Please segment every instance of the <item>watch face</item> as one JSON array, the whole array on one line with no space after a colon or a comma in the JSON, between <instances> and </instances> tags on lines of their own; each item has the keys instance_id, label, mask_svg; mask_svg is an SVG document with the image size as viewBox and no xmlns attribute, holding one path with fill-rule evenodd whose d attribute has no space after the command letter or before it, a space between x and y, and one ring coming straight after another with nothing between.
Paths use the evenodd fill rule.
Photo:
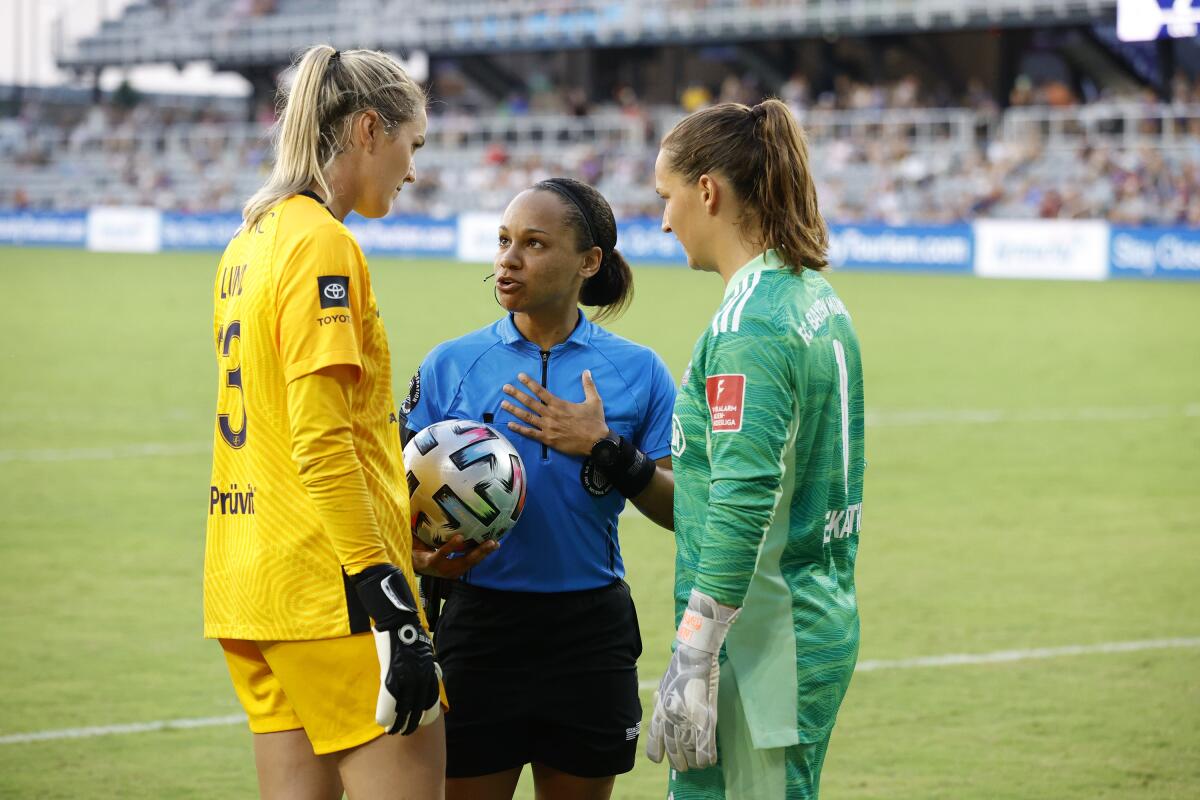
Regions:
<instances>
[{"instance_id":1,"label":"watch face","mask_svg":"<svg viewBox=\"0 0 1200 800\"><path fill-rule=\"evenodd\" d=\"M591 458L599 468L611 467L615 462L619 451L618 445L610 439L602 439L593 446Z\"/></svg>"}]
</instances>

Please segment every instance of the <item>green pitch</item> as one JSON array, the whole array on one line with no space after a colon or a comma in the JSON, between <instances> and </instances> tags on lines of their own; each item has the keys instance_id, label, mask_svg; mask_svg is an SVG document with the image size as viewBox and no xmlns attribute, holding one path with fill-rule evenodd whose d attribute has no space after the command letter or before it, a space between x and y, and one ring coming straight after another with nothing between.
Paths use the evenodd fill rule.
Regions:
<instances>
[{"instance_id":1,"label":"green pitch","mask_svg":"<svg viewBox=\"0 0 1200 800\"><path fill-rule=\"evenodd\" d=\"M864 662L881 662L855 676L833 737L822 786L826 798L1184 798L1200 796L1200 541L1200 285L1138 283L993 282L971 278L834 273L832 280L856 318L866 370L869 463L858 576ZM225 716L239 712L216 644L200 640L200 577L216 372L211 345L211 278L216 254L122 256L48 250L0 249L6 302L0 400L0 737L48 730ZM255 796L249 734L243 725L225 725L0 745L0 798L198 798ZM374 259L373 276L393 347L397 396L402 398L411 370L430 346L495 318L487 267ZM722 292L717 278L676 269L638 269L637 297L615 330L657 348L677 375ZM644 630L643 682L658 680L671 636L671 536L633 516L622 525L622 540ZM1078 654L964 665L900 667L896 659L1167 639L1193 639L1182 646ZM663 798L665 770L644 760L617 784L617 798Z\"/></svg>"}]
</instances>

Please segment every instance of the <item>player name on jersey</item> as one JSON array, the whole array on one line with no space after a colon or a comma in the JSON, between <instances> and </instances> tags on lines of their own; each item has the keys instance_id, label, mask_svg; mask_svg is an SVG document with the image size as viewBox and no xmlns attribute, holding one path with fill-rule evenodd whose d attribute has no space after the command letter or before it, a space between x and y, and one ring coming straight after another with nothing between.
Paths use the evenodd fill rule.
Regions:
<instances>
[{"instance_id":1,"label":"player name on jersey","mask_svg":"<svg viewBox=\"0 0 1200 800\"><path fill-rule=\"evenodd\" d=\"M836 314L850 317L849 312L839 298L829 296L817 298L806 311L803 318L797 325L797 331L804 341L806 345L810 345L817 332L829 317Z\"/></svg>"},{"instance_id":2,"label":"player name on jersey","mask_svg":"<svg viewBox=\"0 0 1200 800\"><path fill-rule=\"evenodd\" d=\"M827 544L833 539L843 539L853 534L858 535L861 531L862 502L840 509L828 510L825 515L826 522L823 534L823 543Z\"/></svg>"}]
</instances>

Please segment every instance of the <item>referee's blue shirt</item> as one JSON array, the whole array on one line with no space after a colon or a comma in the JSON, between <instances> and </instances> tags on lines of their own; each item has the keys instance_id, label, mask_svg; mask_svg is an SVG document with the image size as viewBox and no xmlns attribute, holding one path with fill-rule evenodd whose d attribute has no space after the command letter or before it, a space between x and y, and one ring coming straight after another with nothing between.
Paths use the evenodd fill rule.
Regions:
<instances>
[{"instance_id":1,"label":"referee's blue shirt","mask_svg":"<svg viewBox=\"0 0 1200 800\"><path fill-rule=\"evenodd\" d=\"M580 314L578 325L566 341L545 352L521 335L510 314L490 326L436 346L422 362L404 405L408 428L415 432L446 419L493 420L492 424L512 442L524 461L528 476L527 500L519 522L502 540L500 549L471 570L463 579L472 585L512 591L555 592L599 588L625 575L617 537L618 517L626 501L616 490L594 497L580 480L584 458L565 455L506 428L509 421L523 423L501 407L506 382L524 391L516 376L523 371L559 398L572 402L583 402L582 372L591 369L608 426L631 441L653 460L669 455L675 386L664 362L651 350L602 329Z\"/></svg>"}]
</instances>

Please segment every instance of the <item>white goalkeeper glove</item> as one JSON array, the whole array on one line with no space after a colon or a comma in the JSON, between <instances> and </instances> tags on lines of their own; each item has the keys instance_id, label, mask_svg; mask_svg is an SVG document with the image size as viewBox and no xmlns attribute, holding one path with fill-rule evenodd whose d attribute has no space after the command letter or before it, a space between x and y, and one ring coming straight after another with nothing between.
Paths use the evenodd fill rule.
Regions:
<instances>
[{"instance_id":1,"label":"white goalkeeper glove","mask_svg":"<svg viewBox=\"0 0 1200 800\"><path fill-rule=\"evenodd\" d=\"M390 733L412 734L418 726L433 723L440 712L439 684L440 670L434 659L432 644L422 625L405 574L392 564L372 566L353 577L357 594L374 623L374 636L380 664L380 685L375 721Z\"/></svg>"},{"instance_id":2,"label":"white goalkeeper glove","mask_svg":"<svg viewBox=\"0 0 1200 800\"><path fill-rule=\"evenodd\" d=\"M661 762L665 753L673 769L682 772L714 766L717 760L716 732L720 650L730 627L742 610L721 605L704 593L693 589L677 633L674 652L656 693L647 743L647 755L654 762Z\"/></svg>"}]
</instances>

